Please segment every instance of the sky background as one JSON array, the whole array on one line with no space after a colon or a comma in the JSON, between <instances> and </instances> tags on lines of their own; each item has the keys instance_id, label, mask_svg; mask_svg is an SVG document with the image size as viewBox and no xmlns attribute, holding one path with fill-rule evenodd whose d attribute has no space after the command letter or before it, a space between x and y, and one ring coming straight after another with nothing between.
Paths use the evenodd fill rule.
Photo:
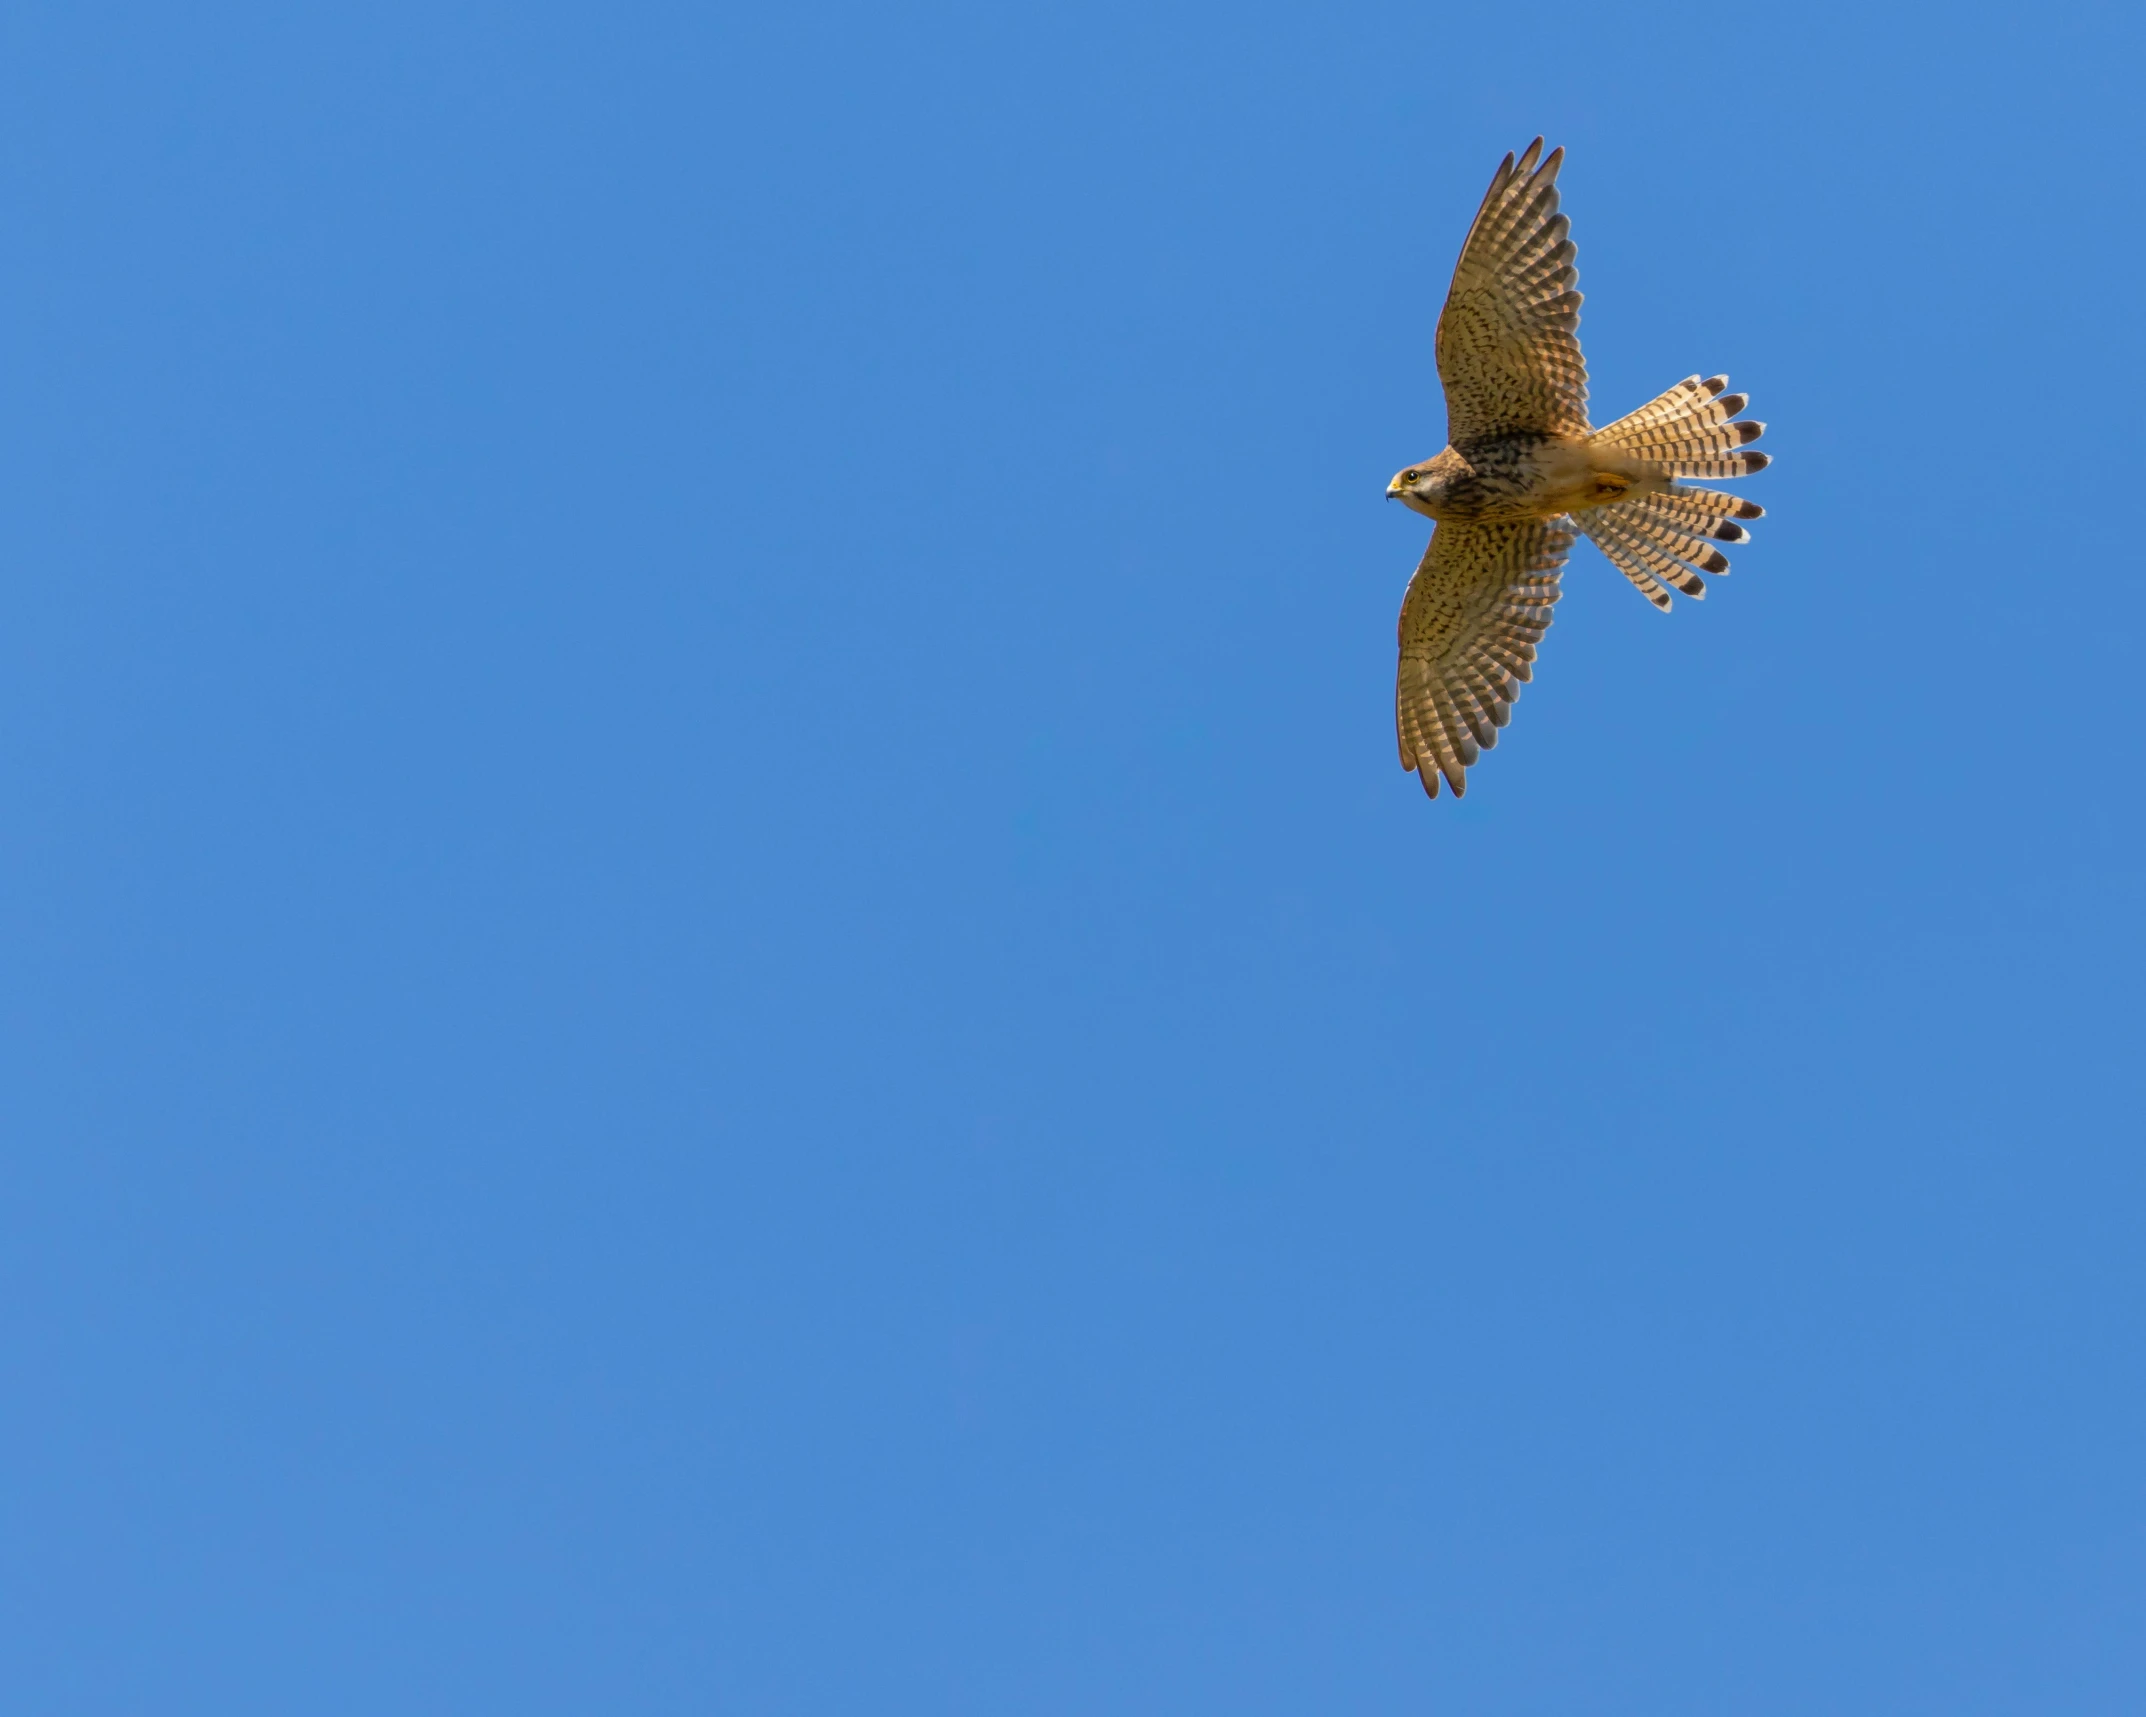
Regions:
<instances>
[{"instance_id":1,"label":"sky background","mask_svg":"<svg viewBox=\"0 0 2146 1717\"><path fill-rule=\"evenodd\" d=\"M0 1678L36 1714L1464 1714L1468 1717L2128 1716L2146 1706L2146 1131L2140 1125L2141 771L2139 14L2131 7L1206 6L124 5L17 5L0 22ZM1598 417L1721 369L1772 425L1757 538L1705 601L1660 617L1583 543L1536 678L1463 802L1428 803L1393 755L1393 617L1426 530L1381 491L1444 435L1431 332L1457 246L1498 157L1541 131L1564 145Z\"/></svg>"}]
</instances>

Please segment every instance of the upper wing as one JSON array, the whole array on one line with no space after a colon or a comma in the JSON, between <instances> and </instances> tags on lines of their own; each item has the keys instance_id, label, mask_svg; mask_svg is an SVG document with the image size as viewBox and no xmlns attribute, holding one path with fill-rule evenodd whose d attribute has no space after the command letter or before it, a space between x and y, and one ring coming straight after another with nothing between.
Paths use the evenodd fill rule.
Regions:
<instances>
[{"instance_id":1,"label":"upper wing","mask_svg":"<svg viewBox=\"0 0 2146 1717\"><path fill-rule=\"evenodd\" d=\"M1559 598L1558 573L1575 539L1568 519L1437 526L1404 600L1399 622L1399 660L1396 707L1401 763L1406 770L1418 770L1426 793L1435 799L1441 772L1457 798L1465 790L1465 773L1509 719L1520 681L1530 680L1536 645L1551 624L1551 606Z\"/></svg>"},{"instance_id":2,"label":"upper wing","mask_svg":"<svg viewBox=\"0 0 2146 1717\"><path fill-rule=\"evenodd\" d=\"M1555 180L1563 159L1561 148L1536 165L1543 143L1539 137L1517 161L1508 154L1495 176L1464 244L1437 331L1437 363L1449 406L1449 442L1510 430L1586 434L1586 373L1576 333L1580 301L1568 220L1559 211Z\"/></svg>"}]
</instances>

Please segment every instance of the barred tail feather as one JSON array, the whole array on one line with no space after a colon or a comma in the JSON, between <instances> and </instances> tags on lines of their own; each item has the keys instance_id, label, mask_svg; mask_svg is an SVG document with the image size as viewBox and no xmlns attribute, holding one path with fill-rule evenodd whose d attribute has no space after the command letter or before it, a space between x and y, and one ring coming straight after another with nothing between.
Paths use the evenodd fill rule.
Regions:
<instances>
[{"instance_id":1,"label":"barred tail feather","mask_svg":"<svg viewBox=\"0 0 2146 1717\"><path fill-rule=\"evenodd\" d=\"M1589 510L1577 516L1575 522L1606 556L1657 608L1667 612L1673 604L1665 584L1696 597L1704 597L1704 584L1698 573L1656 545L1626 511L1637 503L1623 503L1615 506Z\"/></svg>"},{"instance_id":2,"label":"barred tail feather","mask_svg":"<svg viewBox=\"0 0 2146 1717\"><path fill-rule=\"evenodd\" d=\"M1701 573L1723 577L1731 566L1715 543L1749 541L1749 534L1735 519L1761 517L1763 509L1734 496L1706 490L1674 488L1665 493L1645 496L1576 514L1574 522L1657 607L1665 611L1672 605L1665 585L1700 600L1706 591Z\"/></svg>"},{"instance_id":3,"label":"barred tail feather","mask_svg":"<svg viewBox=\"0 0 2146 1717\"><path fill-rule=\"evenodd\" d=\"M1763 516L1763 508L1728 493L1673 484L1665 491L1579 512L1574 522L1659 609L1669 609L1671 588L1698 599L1705 595L1703 574L1726 575L1730 563L1715 545L1749 540L1741 522ZM1770 458L1748 446L1763 434L1764 424L1737 418L1749 403L1745 395L1726 393L1726 376L1684 379L1628 415L1592 433L1589 444L1622 461L1636 461L1667 478L1732 478L1764 469Z\"/></svg>"},{"instance_id":4,"label":"barred tail feather","mask_svg":"<svg viewBox=\"0 0 2146 1717\"><path fill-rule=\"evenodd\" d=\"M1756 503L1715 491L1675 487L1665 493L1649 497L1650 512L1692 534L1730 543L1749 541L1749 534L1738 521L1755 520L1764 516L1764 509Z\"/></svg>"},{"instance_id":5,"label":"barred tail feather","mask_svg":"<svg viewBox=\"0 0 2146 1717\"><path fill-rule=\"evenodd\" d=\"M1592 433L1589 444L1655 464L1664 475L1687 478L1729 479L1761 470L1771 461L1765 453L1744 450L1764 433L1764 423L1736 419L1749 403L1744 395L1726 393L1726 376L1703 379L1693 376L1678 383L1632 413Z\"/></svg>"}]
</instances>

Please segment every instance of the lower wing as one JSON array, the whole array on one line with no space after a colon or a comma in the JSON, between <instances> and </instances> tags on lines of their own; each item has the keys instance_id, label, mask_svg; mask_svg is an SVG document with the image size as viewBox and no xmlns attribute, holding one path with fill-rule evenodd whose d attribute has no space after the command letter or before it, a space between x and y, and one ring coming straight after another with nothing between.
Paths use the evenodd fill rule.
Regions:
<instances>
[{"instance_id":1,"label":"lower wing","mask_svg":"<svg viewBox=\"0 0 2146 1717\"><path fill-rule=\"evenodd\" d=\"M1575 539L1569 519L1438 525L1407 591L1400 617L1396 715L1401 765L1419 774L1427 795L1436 798L1441 774L1456 798L1465 791L1465 773L1508 720L1521 683L1530 679L1536 647L1551 623L1551 606L1559 597L1558 575Z\"/></svg>"}]
</instances>

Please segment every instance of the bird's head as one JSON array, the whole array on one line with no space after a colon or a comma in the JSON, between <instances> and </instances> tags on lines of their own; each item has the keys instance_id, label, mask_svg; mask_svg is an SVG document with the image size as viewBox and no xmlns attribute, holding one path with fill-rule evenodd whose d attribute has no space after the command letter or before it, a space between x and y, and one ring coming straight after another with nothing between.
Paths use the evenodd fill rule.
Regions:
<instances>
[{"instance_id":1,"label":"bird's head","mask_svg":"<svg viewBox=\"0 0 2146 1717\"><path fill-rule=\"evenodd\" d=\"M1413 510L1435 519L1439 516L1439 504L1444 498L1445 478L1433 460L1406 467L1393 477L1386 492L1388 499L1399 499Z\"/></svg>"}]
</instances>

